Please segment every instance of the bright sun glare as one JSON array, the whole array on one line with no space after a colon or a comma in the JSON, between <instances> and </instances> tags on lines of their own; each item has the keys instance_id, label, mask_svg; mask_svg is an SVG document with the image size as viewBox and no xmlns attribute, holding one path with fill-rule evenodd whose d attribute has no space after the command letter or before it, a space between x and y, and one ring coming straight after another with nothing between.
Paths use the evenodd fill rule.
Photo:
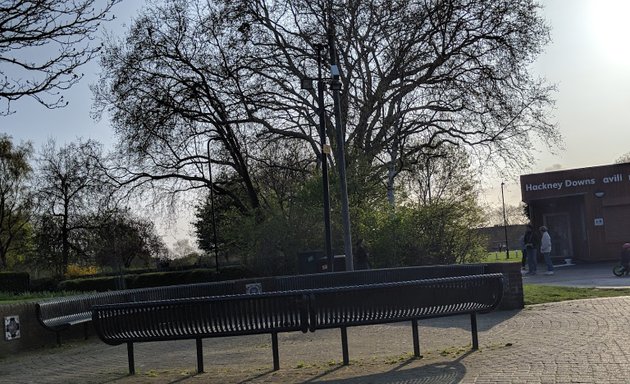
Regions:
<instances>
[{"instance_id":1,"label":"bright sun glare","mask_svg":"<svg viewBox=\"0 0 630 384\"><path fill-rule=\"evenodd\" d=\"M630 63L630 18L630 0L589 0L587 12L589 20L588 27L593 38L592 42L596 47L598 53L608 62L615 65L624 65Z\"/></svg>"}]
</instances>

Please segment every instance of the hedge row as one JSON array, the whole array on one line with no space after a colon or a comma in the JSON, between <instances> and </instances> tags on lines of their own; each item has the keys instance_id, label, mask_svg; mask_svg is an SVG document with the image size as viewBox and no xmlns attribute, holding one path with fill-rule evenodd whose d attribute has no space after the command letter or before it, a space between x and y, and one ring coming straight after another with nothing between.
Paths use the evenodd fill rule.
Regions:
<instances>
[{"instance_id":1,"label":"hedge row","mask_svg":"<svg viewBox=\"0 0 630 384\"><path fill-rule=\"evenodd\" d=\"M0 272L0 291L19 293L29 291L30 276L27 272Z\"/></svg>"},{"instance_id":2,"label":"hedge row","mask_svg":"<svg viewBox=\"0 0 630 384\"><path fill-rule=\"evenodd\" d=\"M238 279L242 278L255 277L252 272L242 267L230 267L220 270L218 273L210 269L196 269L184 271L164 272L158 272L139 274L127 274L120 276L113 276L82 278L62 281L56 288L61 291L105 291L125 288L130 289L185 284L190 284L206 282Z\"/></svg>"}]
</instances>

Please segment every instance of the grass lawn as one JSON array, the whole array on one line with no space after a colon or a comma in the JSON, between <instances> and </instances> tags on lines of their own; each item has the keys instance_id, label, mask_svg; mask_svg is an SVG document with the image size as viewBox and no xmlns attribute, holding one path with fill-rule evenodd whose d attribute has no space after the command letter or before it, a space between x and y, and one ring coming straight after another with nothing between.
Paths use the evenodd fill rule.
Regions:
<instances>
[{"instance_id":1,"label":"grass lawn","mask_svg":"<svg viewBox=\"0 0 630 384\"><path fill-rule=\"evenodd\" d=\"M481 260L482 264L484 262L521 262L522 258L522 252L519 250L510 250L508 259L505 249L504 251L498 252L499 251L488 252L485 259Z\"/></svg>"},{"instance_id":2,"label":"grass lawn","mask_svg":"<svg viewBox=\"0 0 630 384\"><path fill-rule=\"evenodd\" d=\"M8 292L4 292L0 291L0 304L11 304L15 303L35 301L57 297L84 294L90 292L73 292L69 291L65 292L28 292L20 294L15 294Z\"/></svg>"},{"instance_id":3,"label":"grass lawn","mask_svg":"<svg viewBox=\"0 0 630 384\"><path fill-rule=\"evenodd\" d=\"M525 305L537 304L570 300L605 297L630 296L630 288L616 289L583 288L552 286L524 284L524 297Z\"/></svg>"}]
</instances>

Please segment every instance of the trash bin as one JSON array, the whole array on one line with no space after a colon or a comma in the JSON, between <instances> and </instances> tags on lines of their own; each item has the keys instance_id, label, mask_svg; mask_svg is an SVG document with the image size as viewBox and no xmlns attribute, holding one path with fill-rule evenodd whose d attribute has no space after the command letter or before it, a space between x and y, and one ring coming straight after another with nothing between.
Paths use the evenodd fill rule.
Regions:
<instances>
[{"instance_id":1,"label":"trash bin","mask_svg":"<svg viewBox=\"0 0 630 384\"><path fill-rule=\"evenodd\" d=\"M333 263L334 267L334 272L344 271L346 270L345 259L345 255L334 255ZM328 269L328 261L326 256L323 256L319 261L319 268L318 272L330 272Z\"/></svg>"},{"instance_id":2,"label":"trash bin","mask_svg":"<svg viewBox=\"0 0 630 384\"><path fill-rule=\"evenodd\" d=\"M319 250L312 251L306 251L298 253L298 274L311 274L319 272L321 267L320 268L319 260L323 257L325 258L323 251Z\"/></svg>"}]
</instances>

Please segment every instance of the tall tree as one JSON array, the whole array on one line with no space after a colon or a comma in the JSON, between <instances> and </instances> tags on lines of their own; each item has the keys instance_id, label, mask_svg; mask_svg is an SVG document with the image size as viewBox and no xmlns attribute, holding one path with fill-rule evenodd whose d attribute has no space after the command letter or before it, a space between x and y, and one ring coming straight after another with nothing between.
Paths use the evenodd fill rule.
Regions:
<instances>
[{"instance_id":1,"label":"tall tree","mask_svg":"<svg viewBox=\"0 0 630 384\"><path fill-rule=\"evenodd\" d=\"M95 35L102 21L108 20L110 9L121 0L47 0L43 1L23 0L5 0L0 3L0 101L3 105L0 115L11 113L10 103L23 97L31 97L48 108L64 107L67 103L59 93L79 82L83 75L78 72L79 67L94 57L100 51L100 44L94 44Z\"/></svg>"},{"instance_id":2,"label":"tall tree","mask_svg":"<svg viewBox=\"0 0 630 384\"><path fill-rule=\"evenodd\" d=\"M108 209L112 203L113 186L108 182L102 167L102 156L100 144L90 140L73 143L57 148L53 139L43 146L38 171L38 192L39 205L44 216L51 216L52 220L47 220L47 224L57 223L59 236L58 241L61 251L60 270L63 274L72 256L85 254L85 246L82 242L83 237L79 235L86 230L98 226L90 220Z\"/></svg>"},{"instance_id":3,"label":"tall tree","mask_svg":"<svg viewBox=\"0 0 630 384\"><path fill-rule=\"evenodd\" d=\"M27 183L31 174L31 168L29 161L33 153L32 147L29 143L16 146L12 143L11 138L5 135L0 135L0 268L7 268L7 257L10 251L17 249L24 244L27 227L29 223L32 204L32 194Z\"/></svg>"},{"instance_id":4,"label":"tall tree","mask_svg":"<svg viewBox=\"0 0 630 384\"><path fill-rule=\"evenodd\" d=\"M146 267L152 259L157 259L166 252L166 246L156 231L154 223L150 220L133 215L127 210L119 210L111 214L109 214L100 221L98 229L93 230L89 247L99 265L111 266L117 268L124 267L129 268L134 261L141 261Z\"/></svg>"},{"instance_id":5,"label":"tall tree","mask_svg":"<svg viewBox=\"0 0 630 384\"><path fill-rule=\"evenodd\" d=\"M531 76L527 69L549 39L547 27L539 15L539 5L532 0L415 2L406 0L387 2L368 0L344 2L291 0L286 2L238 1L200 4L185 0L171 0L146 11L136 22L125 41L109 43L104 55L102 81L96 89L100 108L111 110L124 152L134 155L139 170L128 170L138 178L180 178L196 185L209 182L199 171L208 159L204 145L211 140L210 160L220 168L233 170L236 181L250 199L247 205L256 208L260 202L250 168L260 165L254 160L266 143L280 140L301 142L301 156L312 159L320 151L316 133L315 97L297 88L299 78L316 74L314 44L326 41L328 32L338 48L342 85L348 168L350 172L367 171L367 182L378 183L395 175L419 155L448 143L476 150L476 156L513 165L527 160L534 137L550 142L560 139L557 131L548 120L551 87ZM231 189L215 184L211 187L226 195ZM329 129L330 140L335 143L334 131Z\"/></svg>"},{"instance_id":6,"label":"tall tree","mask_svg":"<svg viewBox=\"0 0 630 384\"><path fill-rule=\"evenodd\" d=\"M536 0L452 0L444 1L316 0L200 2L189 0L166 0L147 9L138 17L124 40L107 42L101 64L103 71L96 90L96 112L109 111L120 141L121 161L118 177L124 182L142 186L159 184L173 191L204 187L228 199L243 214L253 214L269 208L271 189L262 188L262 168L295 170L301 176L312 174L321 156L316 92L301 90L299 78L318 76L316 44L334 44L338 49L323 56L324 77L329 77L330 54L336 55L342 86L341 108L350 192L359 198L377 187L394 202L394 191L402 188L401 174L417 171L426 158L438 153L443 146L459 147L481 163L493 162L503 168L528 162L533 139L552 144L561 139L548 114L553 88L527 71L550 38ZM333 115L326 113L327 141L339 149ZM283 164L283 150L290 149L297 159L291 164ZM326 109L330 110L330 96L326 96ZM280 148L278 157L268 148ZM210 163L214 173L211 181L208 170Z\"/></svg>"}]
</instances>

